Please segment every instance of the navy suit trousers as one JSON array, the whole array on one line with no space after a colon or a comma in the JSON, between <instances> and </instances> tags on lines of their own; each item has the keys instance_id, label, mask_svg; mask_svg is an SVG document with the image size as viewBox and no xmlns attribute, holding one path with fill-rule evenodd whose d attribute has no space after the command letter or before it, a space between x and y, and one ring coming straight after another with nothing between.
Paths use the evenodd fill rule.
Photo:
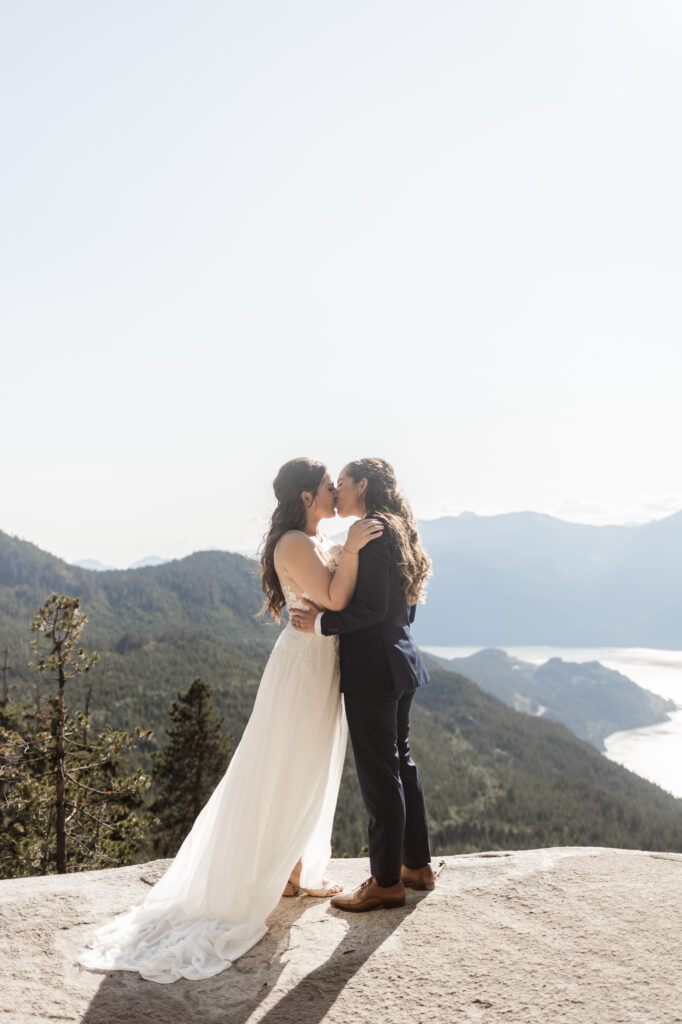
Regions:
<instances>
[{"instance_id":1,"label":"navy suit trousers","mask_svg":"<svg viewBox=\"0 0 682 1024\"><path fill-rule=\"evenodd\" d=\"M344 693L344 702L359 784L369 819L369 845L371 872L381 886L393 886L400 878L401 862L412 869L423 866L431 861L425 805L419 772L411 756L409 746L409 716L414 690L395 696L377 696L358 693Z\"/></svg>"}]
</instances>

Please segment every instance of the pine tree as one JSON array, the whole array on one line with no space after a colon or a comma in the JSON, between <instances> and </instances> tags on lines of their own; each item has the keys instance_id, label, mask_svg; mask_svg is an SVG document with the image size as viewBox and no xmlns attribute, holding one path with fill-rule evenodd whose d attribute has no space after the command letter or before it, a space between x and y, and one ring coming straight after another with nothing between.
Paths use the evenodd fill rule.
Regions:
<instances>
[{"instance_id":1,"label":"pine tree","mask_svg":"<svg viewBox=\"0 0 682 1024\"><path fill-rule=\"evenodd\" d=\"M137 728L135 736L106 727L93 741L88 738L89 717L80 710L73 717L66 702L70 681L90 671L99 657L75 646L88 618L80 610L80 599L52 593L31 623L36 661L30 664L57 688L45 707L25 705L4 706L0 728L0 876L10 877L112 866L128 863L143 833L144 822L137 812L152 781L140 770L128 776L123 756L141 737L149 738L152 731Z\"/></svg>"},{"instance_id":2,"label":"pine tree","mask_svg":"<svg viewBox=\"0 0 682 1024\"><path fill-rule=\"evenodd\" d=\"M161 826L154 840L154 850L164 856L173 856L227 768L232 753L231 738L222 731L224 717L218 715L212 703L212 688L197 676L186 693L178 693L178 700L172 702L169 713L173 724L167 732L169 740L164 749L154 754L153 780L159 787L158 795L150 807L151 812L157 815Z\"/></svg>"}]
</instances>

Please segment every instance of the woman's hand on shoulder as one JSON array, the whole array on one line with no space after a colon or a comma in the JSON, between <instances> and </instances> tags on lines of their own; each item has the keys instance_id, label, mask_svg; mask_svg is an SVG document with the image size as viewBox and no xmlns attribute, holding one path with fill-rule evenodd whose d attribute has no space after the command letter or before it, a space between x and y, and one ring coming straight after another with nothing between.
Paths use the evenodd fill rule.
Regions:
<instances>
[{"instance_id":1,"label":"woman's hand on shoulder","mask_svg":"<svg viewBox=\"0 0 682 1024\"><path fill-rule=\"evenodd\" d=\"M355 522L350 528L348 532L348 537L344 546L344 550L352 554L356 554L371 541L381 536L384 529L384 524L377 519L363 518Z\"/></svg>"}]
</instances>

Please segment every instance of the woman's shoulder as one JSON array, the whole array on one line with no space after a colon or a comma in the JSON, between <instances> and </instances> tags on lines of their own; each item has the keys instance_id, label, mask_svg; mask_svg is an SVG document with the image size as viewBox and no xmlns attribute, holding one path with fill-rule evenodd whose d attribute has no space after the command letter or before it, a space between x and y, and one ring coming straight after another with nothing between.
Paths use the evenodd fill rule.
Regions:
<instances>
[{"instance_id":1,"label":"woman's shoulder","mask_svg":"<svg viewBox=\"0 0 682 1024\"><path fill-rule=\"evenodd\" d=\"M280 537L275 546L275 552L285 556L289 553L294 553L314 547L314 542L307 534L299 530L293 529L287 531Z\"/></svg>"},{"instance_id":2,"label":"woman's shoulder","mask_svg":"<svg viewBox=\"0 0 682 1024\"><path fill-rule=\"evenodd\" d=\"M394 552L394 545L392 537L389 530L385 528L383 533L379 536L369 541L360 551L361 558L364 553L371 558L378 557L382 559L393 558Z\"/></svg>"}]
</instances>

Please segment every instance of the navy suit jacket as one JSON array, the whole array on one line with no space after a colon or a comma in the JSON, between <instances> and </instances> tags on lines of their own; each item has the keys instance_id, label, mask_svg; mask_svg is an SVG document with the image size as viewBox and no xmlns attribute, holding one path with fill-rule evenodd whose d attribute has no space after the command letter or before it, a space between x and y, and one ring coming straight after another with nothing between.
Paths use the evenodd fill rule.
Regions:
<instances>
[{"instance_id":1,"label":"navy suit jacket","mask_svg":"<svg viewBox=\"0 0 682 1024\"><path fill-rule=\"evenodd\" d=\"M324 635L340 634L340 652L341 692L381 696L395 696L413 690L429 681L429 677L411 633L410 623L414 620L416 605L408 605L400 583L400 575L395 559L394 544L387 530L380 537L371 541L360 550L357 583L350 604L343 611L322 613L321 630Z\"/></svg>"}]
</instances>

